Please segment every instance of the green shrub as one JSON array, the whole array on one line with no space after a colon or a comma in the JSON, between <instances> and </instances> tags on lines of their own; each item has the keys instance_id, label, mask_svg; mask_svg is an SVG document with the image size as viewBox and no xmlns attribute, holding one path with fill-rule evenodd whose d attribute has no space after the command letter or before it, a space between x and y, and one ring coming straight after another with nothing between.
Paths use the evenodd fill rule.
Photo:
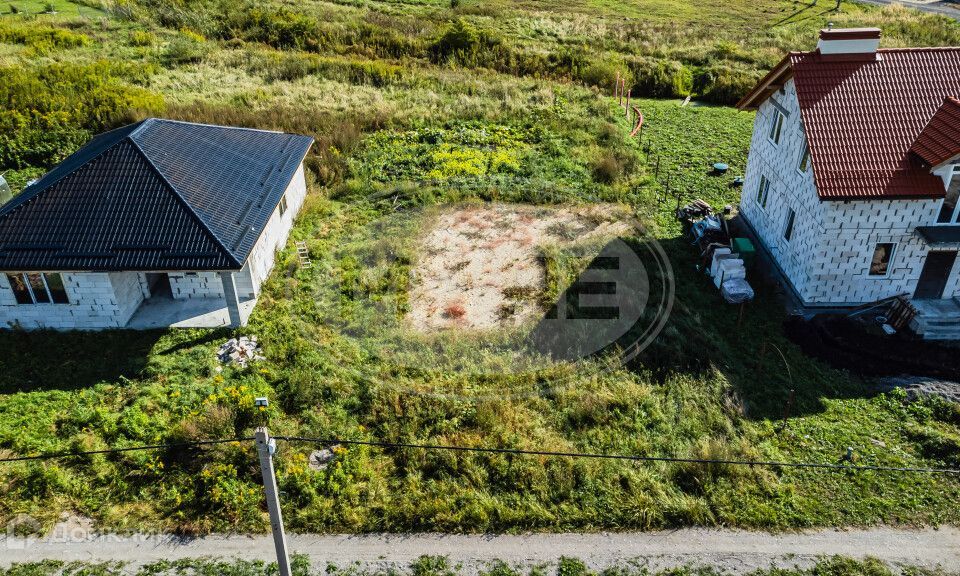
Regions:
<instances>
[{"instance_id":1,"label":"green shrub","mask_svg":"<svg viewBox=\"0 0 960 576\"><path fill-rule=\"evenodd\" d=\"M726 105L733 105L749 92L759 79L760 73L724 65L717 65L698 70L696 75L695 84L695 91L702 100L709 102Z\"/></svg>"},{"instance_id":2,"label":"green shrub","mask_svg":"<svg viewBox=\"0 0 960 576\"><path fill-rule=\"evenodd\" d=\"M455 64L468 67L487 67L503 71L512 67L512 50L500 38L490 31L478 28L463 19L458 19L448 26L440 37L431 44L429 50L431 58L434 62Z\"/></svg>"},{"instance_id":3,"label":"green shrub","mask_svg":"<svg viewBox=\"0 0 960 576\"><path fill-rule=\"evenodd\" d=\"M284 8L247 7L246 9L232 10L226 20L220 25L219 36L225 39L240 38L247 41L260 42L276 48L315 51L329 44L317 21L301 13Z\"/></svg>"},{"instance_id":4,"label":"green shrub","mask_svg":"<svg viewBox=\"0 0 960 576\"><path fill-rule=\"evenodd\" d=\"M131 32L128 41L128 45L136 47L145 47L152 46L156 40L156 36L151 32L139 30L135 30Z\"/></svg>"},{"instance_id":5,"label":"green shrub","mask_svg":"<svg viewBox=\"0 0 960 576\"><path fill-rule=\"evenodd\" d=\"M174 66L199 62L206 56L207 52L206 44L189 35L181 34L171 41L163 52L161 57L164 64L168 66Z\"/></svg>"},{"instance_id":6,"label":"green shrub","mask_svg":"<svg viewBox=\"0 0 960 576\"><path fill-rule=\"evenodd\" d=\"M86 65L68 63L31 67L0 67L0 168L24 168L28 166L50 166L83 144L92 134L126 121L134 111L155 112L163 106L160 97L142 88L131 85L127 80L142 80L146 72L137 66L98 62Z\"/></svg>"},{"instance_id":7,"label":"green shrub","mask_svg":"<svg viewBox=\"0 0 960 576\"><path fill-rule=\"evenodd\" d=\"M603 90L612 91L617 79L620 68L618 65L607 61L594 61L587 66L579 75L578 79L588 86L595 86ZM630 84L628 79L628 85Z\"/></svg>"},{"instance_id":8,"label":"green shrub","mask_svg":"<svg viewBox=\"0 0 960 576\"><path fill-rule=\"evenodd\" d=\"M44 52L54 49L64 49L80 47L91 44L90 38L86 35L55 27L36 25L35 23L27 24L7 23L0 23L0 42L26 45Z\"/></svg>"},{"instance_id":9,"label":"green shrub","mask_svg":"<svg viewBox=\"0 0 960 576\"><path fill-rule=\"evenodd\" d=\"M612 152L606 151L595 160L593 168L593 176L596 181L603 184L611 184L620 178L624 170L623 164Z\"/></svg>"},{"instance_id":10,"label":"green shrub","mask_svg":"<svg viewBox=\"0 0 960 576\"><path fill-rule=\"evenodd\" d=\"M690 95L693 88L693 74L691 70L679 62L671 60L639 57L628 61L628 67L634 79L632 90L634 95L653 97L684 97Z\"/></svg>"}]
</instances>

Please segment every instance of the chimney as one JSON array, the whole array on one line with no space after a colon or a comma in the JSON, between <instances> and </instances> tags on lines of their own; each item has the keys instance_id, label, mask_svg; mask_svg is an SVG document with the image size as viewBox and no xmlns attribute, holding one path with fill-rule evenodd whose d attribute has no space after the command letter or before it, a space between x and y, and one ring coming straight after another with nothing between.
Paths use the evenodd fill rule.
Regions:
<instances>
[{"instance_id":1,"label":"chimney","mask_svg":"<svg viewBox=\"0 0 960 576\"><path fill-rule=\"evenodd\" d=\"M820 31L819 40L817 50L823 57L830 59L857 61L871 61L876 59L881 33L880 28L849 28L843 29L830 27Z\"/></svg>"}]
</instances>

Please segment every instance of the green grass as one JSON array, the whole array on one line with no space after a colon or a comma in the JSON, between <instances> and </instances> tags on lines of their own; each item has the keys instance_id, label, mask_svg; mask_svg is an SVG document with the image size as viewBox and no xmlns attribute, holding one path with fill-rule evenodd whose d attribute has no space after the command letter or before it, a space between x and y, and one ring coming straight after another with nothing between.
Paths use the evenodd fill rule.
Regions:
<instances>
[{"instance_id":1,"label":"green grass","mask_svg":"<svg viewBox=\"0 0 960 576\"><path fill-rule=\"evenodd\" d=\"M19 565L0 571L0 576L58 576L62 575L109 576L128 574L139 576L158 576L187 574L229 576L264 576L276 573L276 563L203 559L194 560L162 561L148 564L134 571L120 563L98 563L50 561ZM537 566L514 565L498 560L492 561L479 570L480 576L546 576L550 574L561 576L721 576L729 573L724 570L700 564L684 566L663 570L649 570L627 562L598 572L590 570L584 562L576 558L561 557L556 562ZM331 564L322 567L312 565L306 557L299 556L292 559L291 568L295 576L325 575L333 576L456 576L470 571L442 556L423 556L406 566L393 565L375 570L363 567L341 567ZM818 559L812 567L804 569L772 567L751 572L751 576L820 576L826 574L833 576L892 576L896 574L907 574L911 576L947 576L953 572L906 566L891 567L875 559L858 560L840 557Z\"/></svg>"},{"instance_id":2,"label":"green grass","mask_svg":"<svg viewBox=\"0 0 960 576\"><path fill-rule=\"evenodd\" d=\"M280 434L667 456L836 462L853 446L858 462L902 466L956 466L960 435L955 408L871 392L869 383L807 358L784 337L776 289L757 283L758 297L738 329L737 315L695 269L696 255L671 217L677 201L703 197L718 207L739 199L730 181L744 169L753 116L724 107L637 98L646 120L641 140L628 138L630 128L607 94L617 69L654 94L693 91L727 103L787 50L809 47L822 23L882 24L887 45L960 43L960 25L896 8L882 10L845 3L839 15L823 12L832 2L708 2L694 13L680 1L520 3L434 2L303 2L285 14L275 2L222 15L209 1L181 5L143 0L93 16L3 16L0 49L0 123L0 162L17 189L94 133L149 114L312 134L318 142L307 161L311 194L292 235L308 244L315 267L302 271L291 248L283 252L246 332L260 335L268 361L246 369L218 368L213 353L230 332L1 333L0 341L0 456L244 435L263 417ZM315 446L282 444L277 463L288 525L298 531L444 530L481 531L640 529L687 525L728 525L785 529L812 526L957 523L960 482L943 476L613 462L350 448L323 473L309 471L305 458ZM625 367L601 357L564 365L512 355L522 334L422 336L401 321L423 217L442 204L486 201L542 204L608 202L627 204L670 258L676 277L676 301L669 323L651 347ZM242 445L0 465L0 520L27 512L49 526L63 510L91 516L106 530L265 531L253 446ZM559 256L550 262L550 295L557 295L584 262ZM785 429L780 422L791 387L797 399ZM731 165L727 178L708 175L717 160ZM274 401L266 415L253 409L258 394Z\"/></svg>"}]
</instances>

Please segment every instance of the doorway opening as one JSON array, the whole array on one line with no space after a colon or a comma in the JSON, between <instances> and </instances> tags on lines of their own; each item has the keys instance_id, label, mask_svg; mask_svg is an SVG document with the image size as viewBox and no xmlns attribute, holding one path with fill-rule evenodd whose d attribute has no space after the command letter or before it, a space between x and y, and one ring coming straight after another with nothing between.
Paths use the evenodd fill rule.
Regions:
<instances>
[{"instance_id":1,"label":"doorway opening","mask_svg":"<svg viewBox=\"0 0 960 576\"><path fill-rule=\"evenodd\" d=\"M914 299L938 299L943 298L943 294L957 257L957 251L933 251L928 253L914 294Z\"/></svg>"}]
</instances>

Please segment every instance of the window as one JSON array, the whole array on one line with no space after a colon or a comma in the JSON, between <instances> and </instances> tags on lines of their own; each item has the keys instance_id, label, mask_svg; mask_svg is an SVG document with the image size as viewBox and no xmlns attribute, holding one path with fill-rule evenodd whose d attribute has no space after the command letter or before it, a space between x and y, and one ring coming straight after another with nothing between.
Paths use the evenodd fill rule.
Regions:
<instances>
[{"instance_id":1,"label":"window","mask_svg":"<svg viewBox=\"0 0 960 576\"><path fill-rule=\"evenodd\" d=\"M896 245L893 243L878 243L875 248L874 254L870 264L869 275L874 276L885 276L888 274Z\"/></svg>"},{"instance_id":2,"label":"window","mask_svg":"<svg viewBox=\"0 0 960 576\"><path fill-rule=\"evenodd\" d=\"M761 176L761 179L756 198L756 202L761 208L765 210L768 198L770 186L770 182L765 176Z\"/></svg>"},{"instance_id":3,"label":"window","mask_svg":"<svg viewBox=\"0 0 960 576\"><path fill-rule=\"evenodd\" d=\"M958 213L958 199L960 199L960 173L956 167L954 167L949 186L947 187L946 194L936 221L939 224L945 224L960 223L960 213Z\"/></svg>"},{"instance_id":4,"label":"window","mask_svg":"<svg viewBox=\"0 0 960 576\"><path fill-rule=\"evenodd\" d=\"M281 217L284 215L288 208L287 201L285 194L281 197L281 199L279 205L279 213Z\"/></svg>"},{"instance_id":5,"label":"window","mask_svg":"<svg viewBox=\"0 0 960 576\"><path fill-rule=\"evenodd\" d=\"M53 302L59 304L68 304L69 300L62 278L61 274L46 274L44 275L49 293Z\"/></svg>"},{"instance_id":6,"label":"window","mask_svg":"<svg viewBox=\"0 0 960 576\"><path fill-rule=\"evenodd\" d=\"M786 226L784 232L784 238L788 241L792 240L791 239L794 226L795 216L795 212L792 208L788 208L788 213Z\"/></svg>"},{"instance_id":7,"label":"window","mask_svg":"<svg viewBox=\"0 0 960 576\"><path fill-rule=\"evenodd\" d=\"M810 153L808 144L805 144L804 147L799 164L798 163L797 169L801 174L805 174L809 167L810 161Z\"/></svg>"},{"instance_id":8,"label":"window","mask_svg":"<svg viewBox=\"0 0 960 576\"><path fill-rule=\"evenodd\" d=\"M769 134L769 139L775 144L779 144L783 125L785 119L784 115L779 109L775 109L773 120Z\"/></svg>"},{"instance_id":9,"label":"window","mask_svg":"<svg viewBox=\"0 0 960 576\"><path fill-rule=\"evenodd\" d=\"M14 293L15 299L18 304L32 304L33 300L28 288L25 280L22 274L12 275L14 274L6 274L7 278Z\"/></svg>"},{"instance_id":10,"label":"window","mask_svg":"<svg viewBox=\"0 0 960 576\"><path fill-rule=\"evenodd\" d=\"M6 274L7 279L14 293L15 299L18 304L45 304L49 303L60 304L69 304L69 299L60 273L40 273L34 272L27 273Z\"/></svg>"}]
</instances>

